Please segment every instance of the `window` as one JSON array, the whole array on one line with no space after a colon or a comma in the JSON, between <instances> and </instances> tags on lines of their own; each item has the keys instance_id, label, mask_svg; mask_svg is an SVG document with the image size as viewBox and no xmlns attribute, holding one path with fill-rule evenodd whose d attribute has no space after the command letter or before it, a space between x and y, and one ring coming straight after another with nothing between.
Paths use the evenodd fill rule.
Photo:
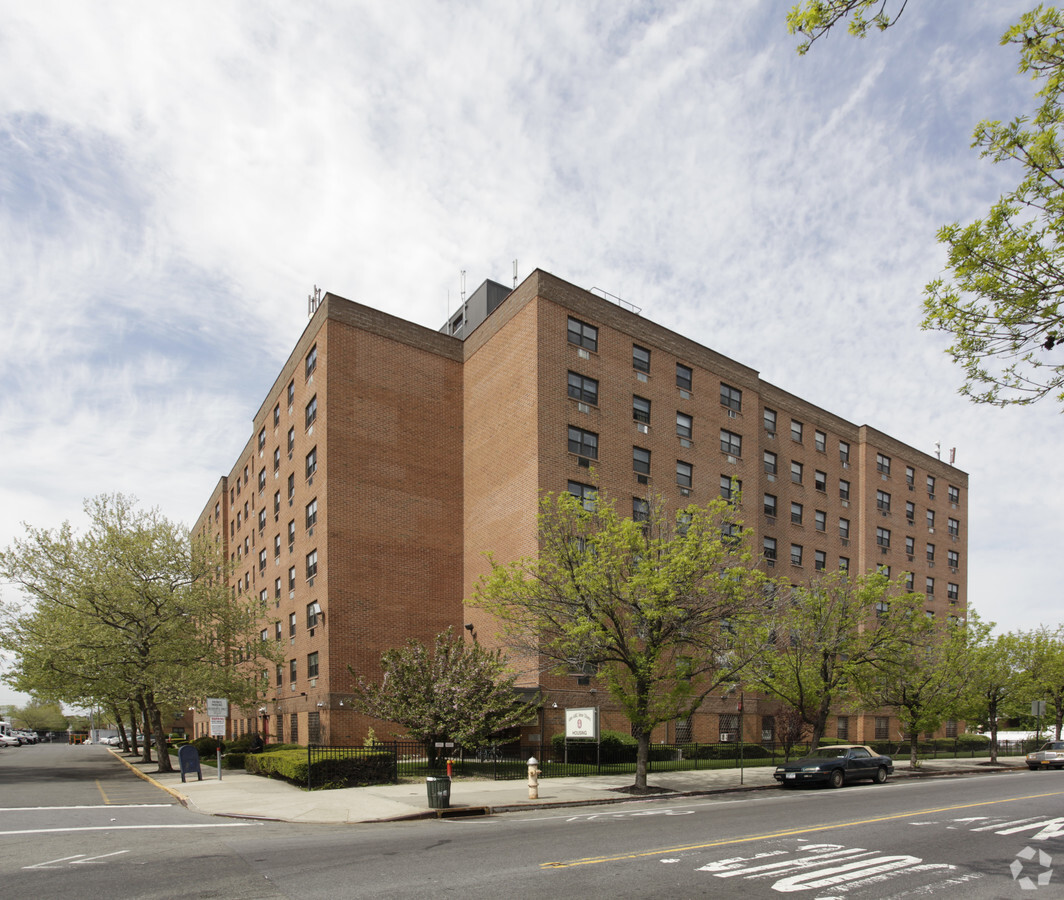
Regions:
<instances>
[{"instance_id":1,"label":"window","mask_svg":"<svg viewBox=\"0 0 1064 900\"><path fill-rule=\"evenodd\" d=\"M841 556L839 558L839 570L842 572L848 572L850 565L850 558Z\"/></svg>"},{"instance_id":2,"label":"window","mask_svg":"<svg viewBox=\"0 0 1064 900\"><path fill-rule=\"evenodd\" d=\"M690 440L693 433L693 420L691 416L683 413L677 412L676 419L676 432L679 437Z\"/></svg>"},{"instance_id":3,"label":"window","mask_svg":"<svg viewBox=\"0 0 1064 900\"><path fill-rule=\"evenodd\" d=\"M676 369L676 384L680 389L690 391L692 388L692 369L689 367L677 362Z\"/></svg>"},{"instance_id":4,"label":"window","mask_svg":"<svg viewBox=\"0 0 1064 900\"><path fill-rule=\"evenodd\" d=\"M891 534L889 529L881 528L876 528L876 542L880 547L889 548L890 546L890 538Z\"/></svg>"},{"instance_id":5,"label":"window","mask_svg":"<svg viewBox=\"0 0 1064 900\"><path fill-rule=\"evenodd\" d=\"M308 403L305 410L305 426L308 431L312 427L317 415L317 403L316 396L315 394Z\"/></svg>"},{"instance_id":6,"label":"window","mask_svg":"<svg viewBox=\"0 0 1064 900\"><path fill-rule=\"evenodd\" d=\"M279 447L275 448L273 456L273 470L276 474L280 467L281 455Z\"/></svg>"},{"instance_id":7,"label":"window","mask_svg":"<svg viewBox=\"0 0 1064 900\"><path fill-rule=\"evenodd\" d=\"M841 500L848 501L850 496L850 482L846 480L840 479L839 484L839 494Z\"/></svg>"},{"instance_id":8,"label":"window","mask_svg":"<svg viewBox=\"0 0 1064 900\"><path fill-rule=\"evenodd\" d=\"M891 507L891 496L889 493L882 491L877 491L876 498L876 504L878 509L885 512L889 512Z\"/></svg>"},{"instance_id":9,"label":"window","mask_svg":"<svg viewBox=\"0 0 1064 900\"><path fill-rule=\"evenodd\" d=\"M633 410L632 414L635 421L649 424L650 420L651 406L651 400L644 398L633 394Z\"/></svg>"},{"instance_id":10,"label":"window","mask_svg":"<svg viewBox=\"0 0 1064 900\"><path fill-rule=\"evenodd\" d=\"M927 525L929 529L933 529L935 522L935 510L926 510L926 519Z\"/></svg>"},{"instance_id":11,"label":"window","mask_svg":"<svg viewBox=\"0 0 1064 900\"><path fill-rule=\"evenodd\" d=\"M959 588L957 584L953 583L947 583L947 597L949 601L956 602L959 598Z\"/></svg>"},{"instance_id":12,"label":"window","mask_svg":"<svg viewBox=\"0 0 1064 900\"><path fill-rule=\"evenodd\" d=\"M791 523L801 525L803 518L803 508L802 504L795 502L791 502Z\"/></svg>"},{"instance_id":13,"label":"window","mask_svg":"<svg viewBox=\"0 0 1064 900\"><path fill-rule=\"evenodd\" d=\"M889 740L889 717L881 716L876 716L875 721L874 730L875 740Z\"/></svg>"},{"instance_id":14,"label":"window","mask_svg":"<svg viewBox=\"0 0 1064 900\"><path fill-rule=\"evenodd\" d=\"M791 420L791 437L793 441L801 443L803 439L803 423L795 420Z\"/></svg>"},{"instance_id":15,"label":"window","mask_svg":"<svg viewBox=\"0 0 1064 900\"><path fill-rule=\"evenodd\" d=\"M295 395L294 380L289 383L287 390L287 403L290 412L294 403Z\"/></svg>"},{"instance_id":16,"label":"window","mask_svg":"<svg viewBox=\"0 0 1064 900\"><path fill-rule=\"evenodd\" d=\"M260 573L264 571L266 567L267 561L267 552L265 548L259 551L259 569Z\"/></svg>"},{"instance_id":17,"label":"window","mask_svg":"<svg viewBox=\"0 0 1064 900\"><path fill-rule=\"evenodd\" d=\"M840 538L845 539L849 539L850 529L850 521L845 518L839 518L839 530Z\"/></svg>"},{"instance_id":18,"label":"window","mask_svg":"<svg viewBox=\"0 0 1064 900\"><path fill-rule=\"evenodd\" d=\"M291 684L295 684L297 680L297 660L292 658L289 662L289 680Z\"/></svg>"},{"instance_id":19,"label":"window","mask_svg":"<svg viewBox=\"0 0 1064 900\"><path fill-rule=\"evenodd\" d=\"M274 497L274 511L275 517L279 514L281 503L281 496L280 491L276 491Z\"/></svg>"},{"instance_id":20,"label":"window","mask_svg":"<svg viewBox=\"0 0 1064 900\"><path fill-rule=\"evenodd\" d=\"M932 543L926 543L926 557L928 562L934 562L935 556L935 545Z\"/></svg>"},{"instance_id":21,"label":"window","mask_svg":"<svg viewBox=\"0 0 1064 900\"><path fill-rule=\"evenodd\" d=\"M735 411L741 411L741 404L742 394L741 390L731 387L721 382L720 389L720 399L721 405Z\"/></svg>"},{"instance_id":22,"label":"window","mask_svg":"<svg viewBox=\"0 0 1064 900\"><path fill-rule=\"evenodd\" d=\"M590 459L598 459L598 435L573 426L568 426L568 452Z\"/></svg>"},{"instance_id":23,"label":"window","mask_svg":"<svg viewBox=\"0 0 1064 900\"><path fill-rule=\"evenodd\" d=\"M956 537L959 535L959 520L952 518L948 518L947 530L949 535Z\"/></svg>"},{"instance_id":24,"label":"window","mask_svg":"<svg viewBox=\"0 0 1064 900\"><path fill-rule=\"evenodd\" d=\"M281 596L282 586L282 579L279 577L275 578L274 593L275 599L279 600Z\"/></svg>"},{"instance_id":25,"label":"window","mask_svg":"<svg viewBox=\"0 0 1064 900\"><path fill-rule=\"evenodd\" d=\"M777 428L777 415L775 411L767 408L763 409L763 422L766 432L773 436L775 435Z\"/></svg>"},{"instance_id":26,"label":"window","mask_svg":"<svg viewBox=\"0 0 1064 900\"><path fill-rule=\"evenodd\" d=\"M306 606L306 623L308 630L315 628L318 624L319 618L323 618L321 609L318 601L314 601Z\"/></svg>"},{"instance_id":27,"label":"window","mask_svg":"<svg viewBox=\"0 0 1064 900\"><path fill-rule=\"evenodd\" d=\"M764 512L766 516L772 517L776 517L777 513L777 496L765 493L763 500Z\"/></svg>"},{"instance_id":28,"label":"window","mask_svg":"<svg viewBox=\"0 0 1064 900\"><path fill-rule=\"evenodd\" d=\"M638 473L645 475L649 475L650 471L650 458L651 454L650 450L638 447L633 447L633 470Z\"/></svg>"},{"instance_id":29,"label":"window","mask_svg":"<svg viewBox=\"0 0 1064 900\"><path fill-rule=\"evenodd\" d=\"M597 337L598 331L597 327L584 323L571 317L568 320L568 342L592 352L597 352Z\"/></svg>"},{"instance_id":30,"label":"window","mask_svg":"<svg viewBox=\"0 0 1064 900\"><path fill-rule=\"evenodd\" d=\"M280 416L280 404L276 404L274 409L273 416L273 421L274 427L278 427Z\"/></svg>"},{"instance_id":31,"label":"window","mask_svg":"<svg viewBox=\"0 0 1064 900\"><path fill-rule=\"evenodd\" d=\"M730 503L734 503L738 501L741 495L742 485L741 481L728 475L721 475L719 483L720 485L720 496Z\"/></svg>"},{"instance_id":32,"label":"window","mask_svg":"<svg viewBox=\"0 0 1064 900\"><path fill-rule=\"evenodd\" d=\"M778 470L777 461L777 455L774 453L766 450L763 455L763 465L765 473L772 475L776 475Z\"/></svg>"},{"instance_id":33,"label":"window","mask_svg":"<svg viewBox=\"0 0 1064 900\"><path fill-rule=\"evenodd\" d=\"M313 447L306 457L305 464L306 477L308 480L312 478L316 472L317 464L317 456L316 447Z\"/></svg>"},{"instance_id":34,"label":"window","mask_svg":"<svg viewBox=\"0 0 1064 900\"><path fill-rule=\"evenodd\" d=\"M801 484L803 479L803 464L796 461L791 461L791 481L797 484Z\"/></svg>"},{"instance_id":35,"label":"window","mask_svg":"<svg viewBox=\"0 0 1064 900\"><path fill-rule=\"evenodd\" d=\"M317 360L317 349L315 344L308 353L305 362L305 379L310 380L316 368Z\"/></svg>"},{"instance_id":36,"label":"window","mask_svg":"<svg viewBox=\"0 0 1064 900\"><path fill-rule=\"evenodd\" d=\"M319 671L319 652L313 652L307 655L307 678L317 678Z\"/></svg>"},{"instance_id":37,"label":"window","mask_svg":"<svg viewBox=\"0 0 1064 900\"><path fill-rule=\"evenodd\" d=\"M315 498L307 504L305 514L305 527L309 530L315 526L317 517L317 500Z\"/></svg>"},{"instance_id":38,"label":"window","mask_svg":"<svg viewBox=\"0 0 1064 900\"><path fill-rule=\"evenodd\" d=\"M959 551L947 551L947 561L949 566L953 569L959 568Z\"/></svg>"},{"instance_id":39,"label":"window","mask_svg":"<svg viewBox=\"0 0 1064 900\"><path fill-rule=\"evenodd\" d=\"M763 540L763 559L775 561L777 558L777 542L775 538L765 537Z\"/></svg>"},{"instance_id":40,"label":"window","mask_svg":"<svg viewBox=\"0 0 1064 900\"><path fill-rule=\"evenodd\" d=\"M741 457L741 451L742 437L739 435L724 429L720 430L720 444L721 452L737 457Z\"/></svg>"},{"instance_id":41,"label":"window","mask_svg":"<svg viewBox=\"0 0 1064 900\"><path fill-rule=\"evenodd\" d=\"M914 592L914 574L910 572L906 574L906 590L910 592Z\"/></svg>"},{"instance_id":42,"label":"window","mask_svg":"<svg viewBox=\"0 0 1064 900\"><path fill-rule=\"evenodd\" d=\"M318 565L317 551L315 549L306 555L306 567L307 579L309 580L315 577L317 573Z\"/></svg>"},{"instance_id":43,"label":"window","mask_svg":"<svg viewBox=\"0 0 1064 900\"><path fill-rule=\"evenodd\" d=\"M837 717L836 728L836 735L837 739L845 741L849 740L849 717L847 716L841 715Z\"/></svg>"},{"instance_id":44,"label":"window","mask_svg":"<svg viewBox=\"0 0 1064 900\"><path fill-rule=\"evenodd\" d=\"M258 435L258 450L261 452L264 448L266 440L266 430L264 426L260 431Z\"/></svg>"},{"instance_id":45,"label":"window","mask_svg":"<svg viewBox=\"0 0 1064 900\"><path fill-rule=\"evenodd\" d=\"M266 512L265 508L261 508L258 514L258 527L260 531L264 530L266 523Z\"/></svg>"},{"instance_id":46,"label":"window","mask_svg":"<svg viewBox=\"0 0 1064 900\"><path fill-rule=\"evenodd\" d=\"M814 554L814 567L816 571L823 571L826 567L826 552L821 550L816 550Z\"/></svg>"},{"instance_id":47,"label":"window","mask_svg":"<svg viewBox=\"0 0 1064 900\"><path fill-rule=\"evenodd\" d=\"M821 510L816 510L814 516L816 530L822 532L826 532L826 512Z\"/></svg>"},{"instance_id":48,"label":"window","mask_svg":"<svg viewBox=\"0 0 1064 900\"><path fill-rule=\"evenodd\" d=\"M905 479L908 486L912 487L915 482L915 472L914 468L910 466L906 466Z\"/></svg>"},{"instance_id":49,"label":"window","mask_svg":"<svg viewBox=\"0 0 1064 900\"><path fill-rule=\"evenodd\" d=\"M642 498L633 497L632 514L633 520L639 522L649 522L649 513L650 515L649 503L646 499Z\"/></svg>"},{"instance_id":50,"label":"window","mask_svg":"<svg viewBox=\"0 0 1064 900\"><path fill-rule=\"evenodd\" d=\"M818 430L814 434L815 449L820 452L826 452L826 434Z\"/></svg>"},{"instance_id":51,"label":"window","mask_svg":"<svg viewBox=\"0 0 1064 900\"><path fill-rule=\"evenodd\" d=\"M692 464L678 460L676 464L676 481L679 486L690 489L692 485L693 469ZM724 479L722 479L722 492L724 487L723 483ZM729 481L729 490L730 488L730 479Z\"/></svg>"},{"instance_id":52,"label":"window","mask_svg":"<svg viewBox=\"0 0 1064 900\"><path fill-rule=\"evenodd\" d=\"M906 517L907 521L911 524L915 521L915 503L908 501L906 503Z\"/></svg>"},{"instance_id":53,"label":"window","mask_svg":"<svg viewBox=\"0 0 1064 900\"><path fill-rule=\"evenodd\" d=\"M927 576L925 583L925 591L926 595L930 598L934 595L935 579L933 577Z\"/></svg>"},{"instance_id":54,"label":"window","mask_svg":"<svg viewBox=\"0 0 1064 900\"><path fill-rule=\"evenodd\" d=\"M947 719L945 725L945 736L948 738L956 738L958 735L958 723L957 719Z\"/></svg>"},{"instance_id":55,"label":"window","mask_svg":"<svg viewBox=\"0 0 1064 900\"><path fill-rule=\"evenodd\" d=\"M569 370L568 375L568 396L578 401L594 406L598 406L598 381Z\"/></svg>"},{"instance_id":56,"label":"window","mask_svg":"<svg viewBox=\"0 0 1064 900\"><path fill-rule=\"evenodd\" d=\"M951 484L948 488L948 499L950 503L955 505L959 503L959 489Z\"/></svg>"},{"instance_id":57,"label":"window","mask_svg":"<svg viewBox=\"0 0 1064 900\"><path fill-rule=\"evenodd\" d=\"M816 469L814 482L816 491L826 492L826 473Z\"/></svg>"},{"instance_id":58,"label":"window","mask_svg":"<svg viewBox=\"0 0 1064 900\"><path fill-rule=\"evenodd\" d=\"M584 509L588 511L595 511L597 489L593 486L580 483L573 481L568 481L568 492L580 500Z\"/></svg>"},{"instance_id":59,"label":"window","mask_svg":"<svg viewBox=\"0 0 1064 900\"><path fill-rule=\"evenodd\" d=\"M839 445L839 450L840 460L844 465L848 465L850 457L850 447L849 443L840 440Z\"/></svg>"},{"instance_id":60,"label":"window","mask_svg":"<svg viewBox=\"0 0 1064 900\"><path fill-rule=\"evenodd\" d=\"M288 585L290 593L295 590L296 580L296 570L294 566L291 566L288 571Z\"/></svg>"},{"instance_id":61,"label":"window","mask_svg":"<svg viewBox=\"0 0 1064 900\"><path fill-rule=\"evenodd\" d=\"M287 532L289 548L291 550L294 545L296 534L295 519L289 521L287 528Z\"/></svg>"},{"instance_id":62,"label":"window","mask_svg":"<svg viewBox=\"0 0 1064 900\"><path fill-rule=\"evenodd\" d=\"M928 475L926 479L927 489L930 498L934 499L935 488L936 480L934 476Z\"/></svg>"},{"instance_id":63,"label":"window","mask_svg":"<svg viewBox=\"0 0 1064 900\"><path fill-rule=\"evenodd\" d=\"M290 502L294 499L295 492L294 473L293 473L288 476L287 491L287 495Z\"/></svg>"},{"instance_id":64,"label":"window","mask_svg":"<svg viewBox=\"0 0 1064 900\"><path fill-rule=\"evenodd\" d=\"M790 553L791 565L802 566L803 549L802 545L791 544Z\"/></svg>"},{"instance_id":65,"label":"window","mask_svg":"<svg viewBox=\"0 0 1064 900\"><path fill-rule=\"evenodd\" d=\"M280 687L283 683L283 666L280 664L276 664L276 684Z\"/></svg>"},{"instance_id":66,"label":"window","mask_svg":"<svg viewBox=\"0 0 1064 900\"><path fill-rule=\"evenodd\" d=\"M882 474L889 475L890 473L891 461L890 457L877 453L877 461L876 466L878 471Z\"/></svg>"},{"instance_id":67,"label":"window","mask_svg":"<svg viewBox=\"0 0 1064 900\"><path fill-rule=\"evenodd\" d=\"M914 537L910 536L906 536L905 541L905 551L908 556L911 557L915 554L915 541Z\"/></svg>"},{"instance_id":68,"label":"window","mask_svg":"<svg viewBox=\"0 0 1064 900\"><path fill-rule=\"evenodd\" d=\"M650 355L651 351L638 345L633 345L633 369L646 373L650 373Z\"/></svg>"}]
</instances>

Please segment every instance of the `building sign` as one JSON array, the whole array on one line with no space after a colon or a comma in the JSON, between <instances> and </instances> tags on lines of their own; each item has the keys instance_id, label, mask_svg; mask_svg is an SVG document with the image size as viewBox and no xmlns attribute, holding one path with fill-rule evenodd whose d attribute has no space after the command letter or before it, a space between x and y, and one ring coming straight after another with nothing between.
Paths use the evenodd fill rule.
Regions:
<instances>
[{"instance_id":1,"label":"building sign","mask_svg":"<svg viewBox=\"0 0 1064 900\"><path fill-rule=\"evenodd\" d=\"M225 737L226 731L226 718L223 716L212 716L210 719L210 736L215 737Z\"/></svg>"},{"instance_id":2,"label":"building sign","mask_svg":"<svg viewBox=\"0 0 1064 900\"><path fill-rule=\"evenodd\" d=\"M599 740L598 708L591 708L566 709L566 739L587 739L597 741Z\"/></svg>"},{"instance_id":3,"label":"building sign","mask_svg":"<svg viewBox=\"0 0 1064 900\"><path fill-rule=\"evenodd\" d=\"M206 712L209 717L220 717L224 718L228 716L228 701L223 698L207 698L206 703Z\"/></svg>"}]
</instances>

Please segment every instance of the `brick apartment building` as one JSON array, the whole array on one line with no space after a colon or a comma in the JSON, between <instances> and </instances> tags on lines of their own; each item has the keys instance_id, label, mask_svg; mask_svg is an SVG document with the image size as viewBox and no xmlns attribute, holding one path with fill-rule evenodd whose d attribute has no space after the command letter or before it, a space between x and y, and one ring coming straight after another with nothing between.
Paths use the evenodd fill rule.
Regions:
<instances>
[{"instance_id":1,"label":"brick apartment building","mask_svg":"<svg viewBox=\"0 0 1064 900\"><path fill-rule=\"evenodd\" d=\"M268 689L259 708L232 711L231 736L258 730L288 741L359 742L373 723L351 710L349 695L356 676L378 677L380 653L414 638L428 642L448 626L490 644L491 621L461 603L487 568L486 551L503 561L536 552L538 498L545 492L602 488L615 498L646 496L647 485L676 505L705 501L741 481L744 515L771 571L800 582L818 569L911 571L913 589L926 591L926 610L937 617L963 614L966 596L967 474L868 426L857 426L760 379L758 372L646 319L632 309L537 270L514 289L486 281L438 332L326 293L254 418L250 437L230 473L220 479L196 524L196 531L217 541L234 564L233 590L258 598L266 610L261 638L282 643L287 660L268 675ZM771 739L776 703L748 695L741 720L733 697L713 697L691 721L669 723L654 740L712 740L741 731L748 740ZM525 731L532 737L560 732L566 706L601 706L606 727L626 727L590 678L580 673L551 675L517 659L521 686L545 692L539 722ZM899 734L887 713L839 709L828 734L861 741ZM197 715L196 734L207 733L206 720Z\"/></svg>"}]
</instances>

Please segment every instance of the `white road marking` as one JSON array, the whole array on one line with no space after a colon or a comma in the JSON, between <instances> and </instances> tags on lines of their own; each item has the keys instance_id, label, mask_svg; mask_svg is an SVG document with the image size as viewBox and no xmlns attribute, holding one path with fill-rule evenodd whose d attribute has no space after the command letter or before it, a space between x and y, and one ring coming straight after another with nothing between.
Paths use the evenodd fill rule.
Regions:
<instances>
[{"instance_id":1,"label":"white road marking","mask_svg":"<svg viewBox=\"0 0 1064 900\"><path fill-rule=\"evenodd\" d=\"M43 862L38 864L22 867L25 869L50 868L59 868L56 863L79 859L84 854L77 854L72 856L60 858Z\"/></svg>"},{"instance_id":2,"label":"white road marking","mask_svg":"<svg viewBox=\"0 0 1064 900\"><path fill-rule=\"evenodd\" d=\"M0 831L0 837L13 835L92 831L134 830L187 829L247 827L258 823L252 822L236 822L234 823L154 825L116 825L50 828Z\"/></svg>"},{"instance_id":3,"label":"white road marking","mask_svg":"<svg viewBox=\"0 0 1064 900\"><path fill-rule=\"evenodd\" d=\"M98 860L131 852L127 850L121 850L110 853L102 854L94 857L90 857L73 861L70 865L78 865L90 863L94 863Z\"/></svg>"},{"instance_id":4,"label":"white road marking","mask_svg":"<svg viewBox=\"0 0 1064 900\"><path fill-rule=\"evenodd\" d=\"M827 887L868 878L874 875L912 867L923 862L920 858L904 855L897 856L885 856L851 862L838 866L793 875L775 882L771 889L780 892L794 892L814 888Z\"/></svg>"},{"instance_id":5,"label":"white road marking","mask_svg":"<svg viewBox=\"0 0 1064 900\"><path fill-rule=\"evenodd\" d=\"M86 857L82 854L47 861L33 865L21 867L25 870L32 869L52 869L63 868L56 863L68 862L69 865L76 865L90 863L94 863L98 860L131 852L127 850L121 850L110 853L100 855L93 857Z\"/></svg>"},{"instance_id":6,"label":"white road marking","mask_svg":"<svg viewBox=\"0 0 1064 900\"><path fill-rule=\"evenodd\" d=\"M16 807L18 808L0 807L0 812L44 811L65 810L84 810L105 809L109 810L120 809L145 808L167 808L176 805L172 803L158 803L156 804L109 804L72 806Z\"/></svg>"}]
</instances>

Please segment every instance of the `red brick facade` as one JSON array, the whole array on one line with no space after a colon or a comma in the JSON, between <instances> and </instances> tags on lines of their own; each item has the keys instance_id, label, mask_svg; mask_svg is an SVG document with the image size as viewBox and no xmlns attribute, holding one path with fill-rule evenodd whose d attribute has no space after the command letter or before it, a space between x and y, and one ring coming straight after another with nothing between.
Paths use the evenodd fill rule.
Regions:
<instances>
[{"instance_id":1,"label":"red brick facade","mask_svg":"<svg viewBox=\"0 0 1064 900\"><path fill-rule=\"evenodd\" d=\"M649 488L674 503L707 502L729 477L742 481L744 519L755 529L757 545L776 539L775 573L803 581L816 567L913 571L914 590L927 590L927 611L939 617L962 614L966 598L967 474L867 426L857 426L761 380L756 371L547 273L535 271L463 341L327 294L254 419L251 438L230 474L221 479L195 528L221 542L234 565L233 589L266 598L265 638L282 642L287 656L258 709L233 712L232 734L265 728L289 741L360 742L371 725L383 737L391 728L363 719L343 704L356 676L378 677L380 653L413 637L427 642L447 626L473 625L475 639L493 644L494 626L482 613L461 604L487 569L486 552L503 561L535 552L537 500L545 491L565 491L570 480L602 488L618 499L646 494L633 468L633 447L650 453ZM627 728L596 687L573 675L543 674L535 659L513 659L520 684L546 691L540 722L527 730L547 736L562 729L564 706L602 705L608 727ZM691 723L669 723L654 740L713 740L736 729L737 696L713 698ZM752 741L771 729L775 703L750 695L744 705L742 731ZM830 727L855 741L875 738L875 715L840 709L845 718ZM569 425L598 436L593 475L568 448ZM568 372L598 381L595 403L572 399L568 392ZM569 341L569 319L596 331L593 350ZM678 485L677 463L690 465L690 487ZM308 674L315 652L318 676Z\"/></svg>"}]
</instances>

